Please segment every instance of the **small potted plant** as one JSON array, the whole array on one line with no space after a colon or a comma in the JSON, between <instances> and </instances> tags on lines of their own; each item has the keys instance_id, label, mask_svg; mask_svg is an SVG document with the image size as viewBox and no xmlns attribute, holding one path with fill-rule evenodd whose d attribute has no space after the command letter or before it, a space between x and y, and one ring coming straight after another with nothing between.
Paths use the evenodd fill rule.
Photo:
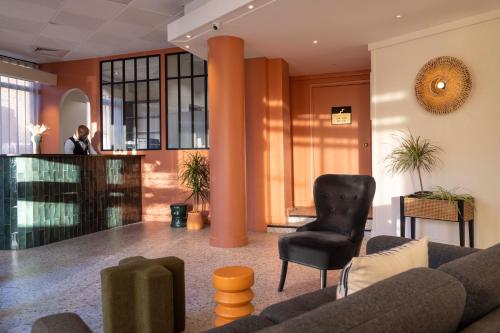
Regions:
<instances>
[{"instance_id":1,"label":"small potted plant","mask_svg":"<svg viewBox=\"0 0 500 333\"><path fill-rule=\"evenodd\" d=\"M428 139L423 139L419 136L415 136L410 132L406 133L403 133L398 137L399 143L386 158L386 162L388 162L388 170L393 174L400 174L408 171L417 172L420 186L420 191L415 193L416 196L428 194L424 190L422 179L422 171L431 172L440 162L438 155L442 150L441 148L433 144Z\"/></svg>"},{"instance_id":2,"label":"small potted plant","mask_svg":"<svg viewBox=\"0 0 500 333\"><path fill-rule=\"evenodd\" d=\"M204 202L208 201L209 191L209 174L210 176L208 158L197 152L187 156L182 163L179 177L181 184L185 186L191 193L186 201L193 197L194 203L193 210L188 213L187 230L198 230L203 228L204 224L202 214L200 208L200 200Z\"/></svg>"}]
</instances>

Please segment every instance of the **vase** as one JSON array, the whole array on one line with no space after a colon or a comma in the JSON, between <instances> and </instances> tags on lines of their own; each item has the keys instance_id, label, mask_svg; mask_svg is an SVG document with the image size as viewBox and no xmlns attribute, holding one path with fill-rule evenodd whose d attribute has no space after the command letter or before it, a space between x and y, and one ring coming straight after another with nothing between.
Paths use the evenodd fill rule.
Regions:
<instances>
[{"instance_id":1,"label":"vase","mask_svg":"<svg viewBox=\"0 0 500 333\"><path fill-rule=\"evenodd\" d=\"M17 250L19 247L18 236L18 232L13 232L11 235L11 250Z\"/></svg>"},{"instance_id":2,"label":"vase","mask_svg":"<svg viewBox=\"0 0 500 333\"><path fill-rule=\"evenodd\" d=\"M171 227L176 228L181 228L186 227L187 213L187 208L188 210L187 204L181 203L175 203L170 205L172 219L171 223Z\"/></svg>"},{"instance_id":3,"label":"vase","mask_svg":"<svg viewBox=\"0 0 500 333\"><path fill-rule=\"evenodd\" d=\"M187 229L190 230L200 230L204 228L204 224L202 215L200 211L193 211L188 213L187 225Z\"/></svg>"},{"instance_id":4,"label":"vase","mask_svg":"<svg viewBox=\"0 0 500 333\"><path fill-rule=\"evenodd\" d=\"M33 150L33 154L41 154L41 147L42 135L40 134L36 134L38 135L33 135L32 134L31 139Z\"/></svg>"}]
</instances>

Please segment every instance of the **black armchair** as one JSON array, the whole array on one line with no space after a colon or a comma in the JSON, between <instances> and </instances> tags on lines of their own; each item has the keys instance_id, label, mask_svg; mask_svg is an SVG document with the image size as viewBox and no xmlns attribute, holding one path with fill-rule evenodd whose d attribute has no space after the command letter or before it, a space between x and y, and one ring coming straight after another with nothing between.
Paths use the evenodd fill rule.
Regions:
<instances>
[{"instance_id":1,"label":"black armchair","mask_svg":"<svg viewBox=\"0 0 500 333\"><path fill-rule=\"evenodd\" d=\"M375 181L371 176L357 175L335 175L322 175L316 179L313 192L317 216L317 220L297 229L297 232L283 236L279 239L279 251L282 267L278 291L283 290L287 272L288 262L292 262L320 269L321 289L326 287L327 270L343 268L354 256L358 257L364 234L365 225L375 192Z\"/></svg>"}]
</instances>

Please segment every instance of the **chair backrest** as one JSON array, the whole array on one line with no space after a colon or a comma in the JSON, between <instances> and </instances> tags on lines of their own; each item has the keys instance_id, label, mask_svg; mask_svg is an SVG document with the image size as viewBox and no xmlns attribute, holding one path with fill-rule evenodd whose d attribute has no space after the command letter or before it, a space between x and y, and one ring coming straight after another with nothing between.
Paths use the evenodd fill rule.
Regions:
<instances>
[{"instance_id":1,"label":"chair backrest","mask_svg":"<svg viewBox=\"0 0 500 333\"><path fill-rule=\"evenodd\" d=\"M314 185L314 198L317 216L317 221L320 225L321 230L333 231L350 237L353 242L360 242L363 238L364 230L369 211L374 197L376 185L373 177L365 175L344 175L326 174L317 178Z\"/></svg>"}]
</instances>

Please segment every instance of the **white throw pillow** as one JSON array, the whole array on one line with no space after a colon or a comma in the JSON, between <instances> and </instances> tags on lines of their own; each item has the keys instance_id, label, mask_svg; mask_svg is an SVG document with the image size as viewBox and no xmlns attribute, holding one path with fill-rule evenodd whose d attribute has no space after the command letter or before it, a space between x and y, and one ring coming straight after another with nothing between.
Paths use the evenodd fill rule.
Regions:
<instances>
[{"instance_id":1,"label":"white throw pillow","mask_svg":"<svg viewBox=\"0 0 500 333\"><path fill-rule=\"evenodd\" d=\"M375 283L408 270L420 267L428 267L428 237L422 239L409 242L400 246L384 251L365 256L357 257L353 258L343 269L337 289L337 300L354 293Z\"/></svg>"}]
</instances>

